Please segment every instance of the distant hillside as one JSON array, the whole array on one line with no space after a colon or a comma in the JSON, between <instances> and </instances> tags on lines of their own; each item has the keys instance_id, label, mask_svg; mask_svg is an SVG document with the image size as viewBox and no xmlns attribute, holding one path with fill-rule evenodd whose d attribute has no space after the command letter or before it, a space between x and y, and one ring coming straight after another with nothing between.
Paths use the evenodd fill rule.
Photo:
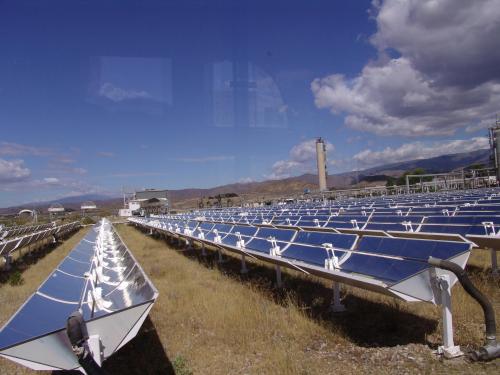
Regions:
<instances>
[{"instance_id":1,"label":"distant hillside","mask_svg":"<svg viewBox=\"0 0 500 375\"><path fill-rule=\"evenodd\" d=\"M361 181L369 184L382 183L387 176L399 176L408 170L412 170L416 168L423 168L429 173L442 173L476 164L490 165L489 157L490 153L489 149L466 153L452 154L426 159L413 160L374 167L358 172L349 172L328 176L327 186L337 188L349 188ZM240 184L232 184L206 189L186 189L170 191L170 196L174 205L178 207L193 207L201 197L206 197L230 192L251 197L286 196L290 194L302 192L306 189L314 190L318 188L318 177L314 174L304 174L299 176L278 180L272 180Z\"/></svg>"},{"instance_id":2,"label":"distant hillside","mask_svg":"<svg viewBox=\"0 0 500 375\"><path fill-rule=\"evenodd\" d=\"M456 169L463 168L475 164L481 164L490 165L489 155L490 157L490 149L484 149L471 152L445 155L426 159L421 159L389 164L372 168L362 171L363 175L376 174L381 174L390 175L395 172L401 172L417 168L423 168L429 173L439 173L448 172Z\"/></svg>"},{"instance_id":3,"label":"distant hillside","mask_svg":"<svg viewBox=\"0 0 500 375\"><path fill-rule=\"evenodd\" d=\"M375 167L357 172L349 172L328 176L328 186L336 188L349 188L358 183L371 184L382 183L387 176L399 176L408 170L412 170L416 168L423 168L429 173L442 173L476 164L490 165L489 159L490 151L486 149L472 152L447 155L426 159L422 159L389 164ZM207 189L198 189L194 188L175 190L170 190L170 198L174 206L178 208L195 207L202 196L206 198L220 194L235 193L241 196L245 196L250 199L257 198L286 196L295 193L302 192L306 189L317 190L317 174L304 174L299 176L278 180L270 180L259 182L229 184ZM111 198L104 195L88 194L90 195L75 196L42 203L32 203L19 206L0 209L0 214L17 212L23 207L37 207L43 210L53 203L60 203L68 208L79 209L82 202L89 200L95 201L100 208L114 209L122 207L122 198Z\"/></svg>"},{"instance_id":4,"label":"distant hillside","mask_svg":"<svg viewBox=\"0 0 500 375\"><path fill-rule=\"evenodd\" d=\"M46 202L50 204L55 203L59 203L63 205L66 204L81 204L82 202L89 201L96 201L109 200L110 196L106 195L96 194L85 194L87 195L72 196L59 199L48 202Z\"/></svg>"},{"instance_id":5,"label":"distant hillside","mask_svg":"<svg viewBox=\"0 0 500 375\"><path fill-rule=\"evenodd\" d=\"M51 204L59 203L68 210L80 210L81 204L87 201L94 201L99 208L112 209L122 207L123 198L111 198L107 195L89 194L75 196L67 197L51 201L43 202L34 202L21 205L4 208L0 208L0 214L14 214L25 208L33 209L34 207L38 212L46 213Z\"/></svg>"},{"instance_id":6,"label":"distant hillside","mask_svg":"<svg viewBox=\"0 0 500 375\"><path fill-rule=\"evenodd\" d=\"M394 163L374 167L357 172L350 172L333 176L328 180L329 186L339 187L343 186L346 187L356 183L364 181L369 182L381 181L387 176L398 177L408 170L413 170L417 168L422 168L428 173L443 173L467 167L476 164L482 164L488 167L491 163L490 158L490 149L484 149L471 152L443 155L436 157L425 159L420 159Z\"/></svg>"}]
</instances>

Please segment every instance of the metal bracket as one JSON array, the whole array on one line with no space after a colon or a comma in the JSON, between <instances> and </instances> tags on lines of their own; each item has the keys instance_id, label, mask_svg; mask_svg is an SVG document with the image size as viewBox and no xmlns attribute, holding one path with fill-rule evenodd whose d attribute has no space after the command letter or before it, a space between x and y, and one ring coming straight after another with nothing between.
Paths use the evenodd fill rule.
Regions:
<instances>
[{"instance_id":1,"label":"metal bracket","mask_svg":"<svg viewBox=\"0 0 500 375\"><path fill-rule=\"evenodd\" d=\"M217 229L214 229L214 235L215 233L214 241L215 243L219 243L219 245L222 241L221 236L220 237L219 233Z\"/></svg>"},{"instance_id":2,"label":"metal bracket","mask_svg":"<svg viewBox=\"0 0 500 375\"><path fill-rule=\"evenodd\" d=\"M270 255L279 257L281 256L281 252L280 247L277 243L276 238L271 236L271 237L268 238L268 242L272 243L271 244Z\"/></svg>"},{"instance_id":3,"label":"metal bracket","mask_svg":"<svg viewBox=\"0 0 500 375\"><path fill-rule=\"evenodd\" d=\"M351 221L350 219L350 222L353 226L354 229L358 229L358 230L360 229L358 225L358 223L356 219L352 219Z\"/></svg>"},{"instance_id":4,"label":"metal bracket","mask_svg":"<svg viewBox=\"0 0 500 375\"><path fill-rule=\"evenodd\" d=\"M103 354L101 341L99 335L90 335L88 340L87 341L89 349L96 363L100 366L102 366L103 358Z\"/></svg>"},{"instance_id":5,"label":"metal bracket","mask_svg":"<svg viewBox=\"0 0 500 375\"><path fill-rule=\"evenodd\" d=\"M322 245L325 250L327 255L327 259L325 259L325 268L329 270L335 270L340 269L339 259L338 258L335 254L333 246L331 243L323 243Z\"/></svg>"},{"instance_id":6,"label":"metal bracket","mask_svg":"<svg viewBox=\"0 0 500 375\"><path fill-rule=\"evenodd\" d=\"M495 231L494 223L492 222L483 222L480 224L482 224L485 230L485 235L494 235L496 234Z\"/></svg>"},{"instance_id":7,"label":"metal bracket","mask_svg":"<svg viewBox=\"0 0 500 375\"><path fill-rule=\"evenodd\" d=\"M238 237L238 241L236 243L236 247L239 248L244 249L245 247L245 241L242 237L239 231L234 234Z\"/></svg>"},{"instance_id":8,"label":"metal bracket","mask_svg":"<svg viewBox=\"0 0 500 375\"><path fill-rule=\"evenodd\" d=\"M414 232L412 225L412 222L410 221L403 221L401 224L405 227L405 231L408 232Z\"/></svg>"}]
</instances>

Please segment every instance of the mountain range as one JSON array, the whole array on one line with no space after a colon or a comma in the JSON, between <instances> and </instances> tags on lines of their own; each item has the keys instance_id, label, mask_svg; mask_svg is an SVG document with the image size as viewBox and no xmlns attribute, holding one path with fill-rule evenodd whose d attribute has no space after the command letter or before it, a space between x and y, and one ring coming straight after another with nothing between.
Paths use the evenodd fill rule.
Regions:
<instances>
[{"instance_id":1,"label":"mountain range","mask_svg":"<svg viewBox=\"0 0 500 375\"><path fill-rule=\"evenodd\" d=\"M477 164L482 164L486 166L490 164L490 149L484 149L471 152L445 155L426 159L420 159L382 165L359 171L341 173L328 176L327 184L331 188L347 188L357 186L377 185L384 184L388 177L398 177L406 171L422 168L428 173L443 173ZM201 198L213 197L219 194L234 193L249 199L283 196L301 192L307 189L316 191L318 178L316 174L303 174L303 175L276 180L270 180L255 182L229 184L205 189L193 188L174 190L169 191L171 201L174 207L179 208L196 207ZM59 203L68 208L78 210L83 201L95 201L99 207L111 209L122 208L122 197L109 198L109 196L96 194L83 195L68 197L47 202L31 203L13 207L0 208L0 214L9 214L17 212L24 207L36 207L42 210L55 203Z\"/></svg>"}]
</instances>

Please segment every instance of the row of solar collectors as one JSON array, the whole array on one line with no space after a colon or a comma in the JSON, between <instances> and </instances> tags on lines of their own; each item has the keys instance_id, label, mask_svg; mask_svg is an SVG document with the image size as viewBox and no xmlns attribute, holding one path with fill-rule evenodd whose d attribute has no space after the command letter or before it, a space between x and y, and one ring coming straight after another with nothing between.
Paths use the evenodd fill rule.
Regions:
<instances>
[{"instance_id":1,"label":"row of solar collectors","mask_svg":"<svg viewBox=\"0 0 500 375\"><path fill-rule=\"evenodd\" d=\"M67 303L78 304L83 296L87 299L87 291L90 290L85 275L90 274L93 280L99 281L93 288L101 288L100 292L102 301L91 311L92 303L83 304L84 318L98 317L107 313L127 308L136 303L142 295L152 297L152 290L146 281L139 266L125 245L118 237L110 224L106 224L107 235L113 237L104 239L100 247L100 253L96 253L95 245L97 236L96 231L91 230L86 236L67 256L47 280L37 291L42 294Z\"/></svg>"},{"instance_id":2,"label":"row of solar collectors","mask_svg":"<svg viewBox=\"0 0 500 375\"><path fill-rule=\"evenodd\" d=\"M336 210L332 209L288 209L284 210L280 209L268 210L264 211L251 209L224 211L225 212L215 211L198 211L193 214L202 216L207 215L220 215L231 216L238 215L242 216L251 215L268 215L279 216L302 215L362 215L366 216L371 214L386 215L396 215L405 216L415 214L419 214L424 216L439 215L450 216L484 214L500 214L500 205L478 205L476 206L447 206L425 207L378 208L368 208L364 207L358 208L341 208Z\"/></svg>"},{"instance_id":3,"label":"row of solar collectors","mask_svg":"<svg viewBox=\"0 0 500 375\"><path fill-rule=\"evenodd\" d=\"M284 226L289 226L303 228L319 228L345 229L391 231L416 232L437 233L444 233L459 234L463 236L470 235L489 235L498 233L500 225L500 216L489 215L475 216L424 216L414 215L408 216L374 215L366 216L354 215L346 216L332 216L328 217L322 216L305 216L283 217L276 218L271 221L271 225Z\"/></svg>"},{"instance_id":4,"label":"row of solar collectors","mask_svg":"<svg viewBox=\"0 0 500 375\"><path fill-rule=\"evenodd\" d=\"M67 339L59 332L64 331L68 317L80 308L90 334L99 334L103 344L103 354L105 359L135 335L129 334L133 327L126 324L130 319L134 324L141 316L131 319L130 314L134 306L140 306L141 312L148 307L144 304L157 298L157 291L147 278L129 250L114 231L108 221L104 231L99 235L101 226L96 226L96 230L90 230L84 237L0 331L0 353L23 358L19 353L23 353L27 360L49 365L57 369L71 369L79 367L75 355L67 348ZM106 324L102 324L97 327L99 319L114 316ZM129 316L120 319L116 314L128 310ZM120 337L120 329L124 331ZM21 349L24 344L27 349ZM47 357L49 350L52 354Z\"/></svg>"},{"instance_id":5,"label":"row of solar collectors","mask_svg":"<svg viewBox=\"0 0 500 375\"><path fill-rule=\"evenodd\" d=\"M459 204L472 203L477 203L482 202L486 203L499 200L498 191L492 194L486 194L462 196L457 196L449 197L441 195L437 195L432 193L423 195L403 195L387 197L351 199L342 199L335 202L353 202L353 204L367 204L367 203L376 205L397 204L411 203L420 204L438 204L438 202L442 202L442 204L449 203Z\"/></svg>"},{"instance_id":6,"label":"row of solar collectors","mask_svg":"<svg viewBox=\"0 0 500 375\"><path fill-rule=\"evenodd\" d=\"M80 222L71 222L73 223L64 224L56 227L52 227L47 229L43 229L23 236L14 238L10 238L4 241L0 242L0 256L5 257L13 252L29 245L37 242L47 238L51 236L55 236L59 234L63 234L71 231L75 229L80 226Z\"/></svg>"},{"instance_id":7,"label":"row of solar collectors","mask_svg":"<svg viewBox=\"0 0 500 375\"><path fill-rule=\"evenodd\" d=\"M130 221L140 225L161 230L198 241L228 248L240 253L254 255L260 254L259 258L285 264L323 276L330 274L349 279L356 278L358 282L368 284L378 283L380 289L391 288L397 296L407 300L416 300L432 301L432 293L428 278L422 277L416 282L425 284L418 288L411 287L410 290L395 286L430 269L427 261L430 256L451 260L466 254L463 259L467 260L471 245L463 242L441 241L371 236L360 237L354 234L274 228L224 223L212 223L193 220L183 221L169 219L131 218Z\"/></svg>"},{"instance_id":8,"label":"row of solar collectors","mask_svg":"<svg viewBox=\"0 0 500 375\"><path fill-rule=\"evenodd\" d=\"M428 206L450 206L485 205L499 205L500 199L497 195L500 191L500 189L491 190L482 193L477 191L473 194L453 196L449 197L448 194L427 194L415 196L416 195L404 195L378 198L346 199L326 203L328 208L331 209L342 207L356 208L356 207L365 209L374 207L379 208L399 205L411 207ZM286 205L286 207L299 209L303 208L307 209L324 208L325 202L309 202L296 204ZM266 210L266 208L255 208L258 210Z\"/></svg>"},{"instance_id":9,"label":"row of solar collectors","mask_svg":"<svg viewBox=\"0 0 500 375\"><path fill-rule=\"evenodd\" d=\"M500 188L490 188L488 189L478 189L463 191L455 191L432 193L422 193L398 195L382 196L359 198L345 198L340 200L358 201L363 202L373 202L377 203L384 202L402 202L406 201L411 202L426 202L449 201L471 201L484 200L497 199L500 194Z\"/></svg>"},{"instance_id":10,"label":"row of solar collectors","mask_svg":"<svg viewBox=\"0 0 500 375\"><path fill-rule=\"evenodd\" d=\"M49 223L45 224L33 225L25 226L5 227L0 233L0 238L10 238L19 236L31 233L40 231L46 229L53 228L55 225L55 223Z\"/></svg>"},{"instance_id":11,"label":"row of solar collectors","mask_svg":"<svg viewBox=\"0 0 500 375\"><path fill-rule=\"evenodd\" d=\"M428 215L460 215L464 214L468 215L473 214L489 213L491 214L500 213L500 204L491 204L466 205L462 206L458 205L424 206L377 207L360 206L336 207L290 207L284 208L280 207L266 208L247 208L243 209L239 208L220 210L211 210L195 211L194 214L201 215L230 215L239 214L244 211L246 214L265 215L300 215L304 214L311 215L337 215L368 214L372 213L383 214L398 214L403 216L416 213Z\"/></svg>"},{"instance_id":12,"label":"row of solar collectors","mask_svg":"<svg viewBox=\"0 0 500 375\"><path fill-rule=\"evenodd\" d=\"M274 209L260 210L241 208L224 211L207 210L205 211L196 211L187 215L190 217L202 216L200 217L220 217L222 218L239 217L243 220L246 218L259 218L267 220L278 217L301 216L367 216L371 215L408 216L412 215L427 216L460 216L465 215L469 216L478 215L500 215L500 205L483 205L481 206L474 206L458 207L452 206L430 207L390 208L379 208L341 209L337 210L327 209Z\"/></svg>"},{"instance_id":13,"label":"row of solar collectors","mask_svg":"<svg viewBox=\"0 0 500 375\"><path fill-rule=\"evenodd\" d=\"M214 222L226 222L236 224L270 225L281 227L296 227L304 229L311 229L326 228L334 230L348 229L372 231L397 232L456 234L463 236L472 235L488 236L497 234L500 230L500 215L427 216L415 215L408 216L371 214L373 215L341 215L337 216L317 215L295 215L281 216L264 215L230 216L226 215L212 216L205 216L203 220ZM181 215L176 219L190 220L195 219L196 215ZM172 215L170 218L175 219Z\"/></svg>"}]
</instances>

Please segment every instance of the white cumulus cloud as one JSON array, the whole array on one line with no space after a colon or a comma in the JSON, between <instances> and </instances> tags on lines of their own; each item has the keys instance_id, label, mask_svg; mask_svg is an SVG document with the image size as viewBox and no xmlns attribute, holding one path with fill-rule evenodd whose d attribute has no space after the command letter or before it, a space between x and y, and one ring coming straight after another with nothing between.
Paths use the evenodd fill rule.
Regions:
<instances>
[{"instance_id":1,"label":"white cumulus cloud","mask_svg":"<svg viewBox=\"0 0 500 375\"><path fill-rule=\"evenodd\" d=\"M8 160L0 159L0 182L5 183L13 183L25 180L29 178L31 174L30 169L26 168L23 160Z\"/></svg>"},{"instance_id":2,"label":"white cumulus cloud","mask_svg":"<svg viewBox=\"0 0 500 375\"><path fill-rule=\"evenodd\" d=\"M500 51L498 40L500 33L500 7L497 0L466 1L462 0L387 0L382 2L375 1L372 12L377 25L377 31L370 39L372 44L379 52L379 60L369 62L356 77L350 78L336 74L314 80L311 85L317 107L330 109L334 114L345 114L345 124L351 128L383 135L424 136L450 134L461 128L466 128L470 132L484 128L478 123L489 118L497 111L500 98Z\"/></svg>"},{"instance_id":3,"label":"white cumulus cloud","mask_svg":"<svg viewBox=\"0 0 500 375\"><path fill-rule=\"evenodd\" d=\"M53 151L47 148L38 147L26 145L10 142L0 142L0 155L13 156L26 156L24 155L33 156L48 156L54 153Z\"/></svg>"},{"instance_id":4,"label":"white cumulus cloud","mask_svg":"<svg viewBox=\"0 0 500 375\"><path fill-rule=\"evenodd\" d=\"M396 148L388 147L380 151L373 151L370 149L366 149L354 155L353 159L359 166L363 168L386 164L419 159L425 159L435 157L442 155L466 152L489 148L489 141L487 137L475 137L475 138L463 140L452 140L441 142L437 142L427 143L418 141L404 144Z\"/></svg>"},{"instance_id":5,"label":"white cumulus cloud","mask_svg":"<svg viewBox=\"0 0 500 375\"><path fill-rule=\"evenodd\" d=\"M285 178L302 173L314 172L316 167L316 139L310 139L302 142L292 147L289 153L289 159L285 160L279 160L273 164L271 173L263 177L269 179L276 179ZM327 154L333 152L334 146L329 142L325 142Z\"/></svg>"},{"instance_id":6,"label":"white cumulus cloud","mask_svg":"<svg viewBox=\"0 0 500 375\"><path fill-rule=\"evenodd\" d=\"M60 180L58 178L52 177L47 177L43 179L45 183L50 184L58 184Z\"/></svg>"},{"instance_id":7,"label":"white cumulus cloud","mask_svg":"<svg viewBox=\"0 0 500 375\"><path fill-rule=\"evenodd\" d=\"M237 182L237 183L244 184L255 182L256 182L253 178L249 177L244 177L240 178Z\"/></svg>"}]
</instances>

